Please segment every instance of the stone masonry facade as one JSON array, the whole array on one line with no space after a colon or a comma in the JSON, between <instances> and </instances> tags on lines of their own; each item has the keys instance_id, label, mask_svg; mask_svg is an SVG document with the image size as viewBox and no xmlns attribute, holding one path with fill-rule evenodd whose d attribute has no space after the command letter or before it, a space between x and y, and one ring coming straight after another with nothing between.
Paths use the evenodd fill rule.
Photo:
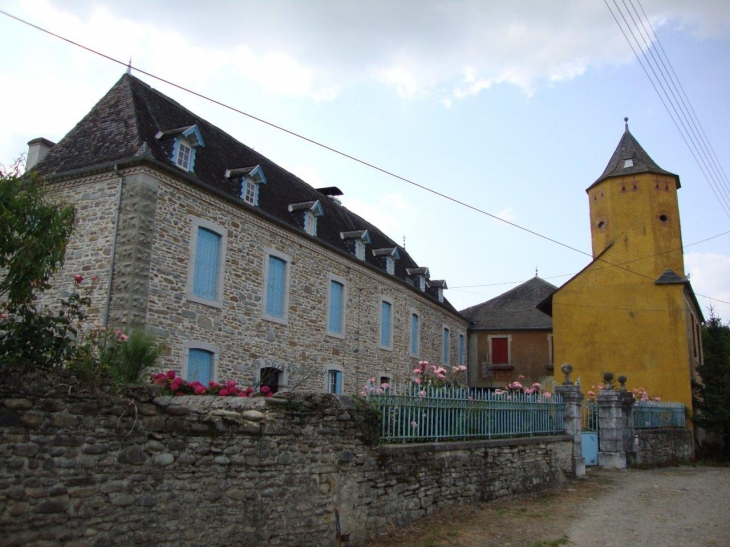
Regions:
<instances>
[{"instance_id":1,"label":"stone masonry facade","mask_svg":"<svg viewBox=\"0 0 730 547\"><path fill-rule=\"evenodd\" d=\"M32 370L20 375L6 369L0 372L0 530L6 547L29 545L80 547L123 545L190 546L256 545L317 546L336 545L338 525L342 540L353 546L396 525L404 525L448 505L540 490L555 486L571 473L571 438L564 436L475 442L377 446L378 418L368 404L346 395L292 392L269 398L156 397L154 388L139 388L125 398L83 392L72 377Z\"/></svg>"},{"instance_id":2,"label":"stone masonry facade","mask_svg":"<svg viewBox=\"0 0 730 547\"><path fill-rule=\"evenodd\" d=\"M139 166L77 180L52 182L51 196L77 205L78 229L68 249L65 267L55 280L61 294L72 287L74 273L98 277L89 321L127 329L142 326L157 334L167 349L160 366L182 372L187 349L201 346L215 353L214 378L220 380L231 378L247 384L254 382L257 369L264 363L287 370L289 384L313 391L325 391L325 371L331 367L343 371L343 392L358 392L370 377L406 378L420 359L442 365L442 337L445 327L449 332L449 365L459 364L459 336L464 336L464 361L466 350L466 320L430 299L415 287L318 242L315 238L273 221L216 194L149 167ZM200 218L224 229L226 240L222 299L217 307L188 298L193 223ZM265 258L270 248L291 258L288 321L282 324L262 318ZM346 298L344 336L338 337L326 334L329 276L344 280ZM393 305L393 349L382 349L379 344L380 298L388 299ZM412 312L420 316L420 352L415 357L410 353ZM113 279L108 313L106 299L113 253Z\"/></svg>"}]
</instances>

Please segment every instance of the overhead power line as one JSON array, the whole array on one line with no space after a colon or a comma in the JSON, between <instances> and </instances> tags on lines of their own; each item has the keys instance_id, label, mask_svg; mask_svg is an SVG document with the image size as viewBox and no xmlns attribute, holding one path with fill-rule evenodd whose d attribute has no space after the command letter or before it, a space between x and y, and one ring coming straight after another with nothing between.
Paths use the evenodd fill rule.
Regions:
<instances>
[{"instance_id":1,"label":"overhead power line","mask_svg":"<svg viewBox=\"0 0 730 547\"><path fill-rule=\"evenodd\" d=\"M440 192L383 168L279 125L273 123L249 113L142 69L131 67L123 61L67 38L0 9L0 14L39 31L115 63L126 68L130 68L149 77L236 113L242 115L345 158L401 181L456 204L555 244L583 255L593 258L592 254L530 229L505 219ZM598 257L594 259L604 263L611 267L615 267L647 279L653 282L653 278L602 258ZM712 298L719 302L730 303Z\"/></svg>"}]
</instances>

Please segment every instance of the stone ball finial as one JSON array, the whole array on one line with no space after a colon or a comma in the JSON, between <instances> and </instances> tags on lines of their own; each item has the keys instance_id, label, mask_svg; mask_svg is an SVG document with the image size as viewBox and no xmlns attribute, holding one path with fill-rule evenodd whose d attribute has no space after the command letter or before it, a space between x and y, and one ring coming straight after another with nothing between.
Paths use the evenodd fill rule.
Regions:
<instances>
[{"instance_id":1,"label":"stone ball finial","mask_svg":"<svg viewBox=\"0 0 730 547\"><path fill-rule=\"evenodd\" d=\"M611 372L605 372L603 373L604 385L604 390L612 390L614 389L613 382L614 378L614 374Z\"/></svg>"},{"instance_id":2,"label":"stone ball finial","mask_svg":"<svg viewBox=\"0 0 730 547\"><path fill-rule=\"evenodd\" d=\"M565 376L565 381L564 379L563 385L572 385L572 381L570 379L570 374L572 373L573 369L572 365L568 363L564 363L561 367L561 369Z\"/></svg>"},{"instance_id":3,"label":"stone ball finial","mask_svg":"<svg viewBox=\"0 0 730 547\"><path fill-rule=\"evenodd\" d=\"M627 377L624 375L619 375L617 379L620 385L620 391L626 391L626 387L625 385L627 381Z\"/></svg>"}]
</instances>

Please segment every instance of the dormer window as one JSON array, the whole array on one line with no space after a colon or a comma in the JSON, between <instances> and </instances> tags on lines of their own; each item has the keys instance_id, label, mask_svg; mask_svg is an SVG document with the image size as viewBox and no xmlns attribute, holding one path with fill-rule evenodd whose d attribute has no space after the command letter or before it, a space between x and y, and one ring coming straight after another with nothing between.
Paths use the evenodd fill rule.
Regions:
<instances>
[{"instance_id":1,"label":"dormer window","mask_svg":"<svg viewBox=\"0 0 730 547\"><path fill-rule=\"evenodd\" d=\"M409 281L421 291L425 292L426 288L426 282L430 275L428 268L424 267L418 268L407 268L406 271Z\"/></svg>"},{"instance_id":2,"label":"dormer window","mask_svg":"<svg viewBox=\"0 0 730 547\"><path fill-rule=\"evenodd\" d=\"M435 290L436 296L439 302L444 302L444 295L443 293L444 289L448 289L447 285L445 280L429 280L427 283L428 289Z\"/></svg>"},{"instance_id":3,"label":"dormer window","mask_svg":"<svg viewBox=\"0 0 730 547\"><path fill-rule=\"evenodd\" d=\"M250 167L238 168L226 170L225 177L228 179L240 180L241 185L240 192L240 198L245 202L253 206L258 206L259 194L259 189L261 184L266 184L267 182L260 165Z\"/></svg>"},{"instance_id":4,"label":"dormer window","mask_svg":"<svg viewBox=\"0 0 730 547\"><path fill-rule=\"evenodd\" d=\"M373 249L373 254L381 263L387 273L394 276L395 270L395 260L400 258L397 246L392 248Z\"/></svg>"},{"instance_id":5,"label":"dormer window","mask_svg":"<svg viewBox=\"0 0 730 547\"><path fill-rule=\"evenodd\" d=\"M622 167L626 168L633 167L634 165L633 159L626 159L624 162L624 166Z\"/></svg>"},{"instance_id":6,"label":"dormer window","mask_svg":"<svg viewBox=\"0 0 730 547\"><path fill-rule=\"evenodd\" d=\"M324 215L323 209L319 200L294 204L290 204L288 207L289 212L293 213L298 224L307 234L314 236L317 234L317 218Z\"/></svg>"},{"instance_id":7,"label":"dormer window","mask_svg":"<svg viewBox=\"0 0 730 547\"><path fill-rule=\"evenodd\" d=\"M368 230L361 230L357 231L341 232L340 235L348 249L360 260L365 260L366 255L365 253L366 245L370 243L370 236Z\"/></svg>"},{"instance_id":8,"label":"dormer window","mask_svg":"<svg viewBox=\"0 0 730 547\"><path fill-rule=\"evenodd\" d=\"M200 132L197 125L192 125L165 131L160 131L154 136L168 149L172 163L186 172L194 172L195 159L197 148L205 146Z\"/></svg>"}]
</instances>

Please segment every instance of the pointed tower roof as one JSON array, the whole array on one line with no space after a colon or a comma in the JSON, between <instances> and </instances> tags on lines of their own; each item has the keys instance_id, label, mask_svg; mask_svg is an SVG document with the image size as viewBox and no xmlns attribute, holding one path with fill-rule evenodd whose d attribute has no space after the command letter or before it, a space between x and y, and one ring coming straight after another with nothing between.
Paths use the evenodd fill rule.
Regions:
<instances>
[{"instance_id":1,"label":"pointed tower roof","mask_svg":"<svg viewBox=\"0 0 730 547\"><path fill-rule=\"evenodd\" d=\"M660 168L642 147L630 132L628 126L628 118L624 118L625 124L625 131L617 147L607 165L603 173L586 191L588 191L602 181L611 177L642 173L656 173L676 177L677 183L677 188L680 188L679 176Z\"/></svg>"}]
</instances>

